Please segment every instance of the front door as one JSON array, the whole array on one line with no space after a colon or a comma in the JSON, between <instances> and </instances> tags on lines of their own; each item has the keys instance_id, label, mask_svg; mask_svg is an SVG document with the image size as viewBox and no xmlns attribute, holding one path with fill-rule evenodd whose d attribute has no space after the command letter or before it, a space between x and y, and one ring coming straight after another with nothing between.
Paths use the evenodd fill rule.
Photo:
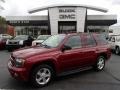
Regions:
<instances>
[{"instance_id":1,"label":"front door","mask_svg":"<svg viewBox=\"0 0 120 90\"><path fill-rule=\"evenodd\" d=\"M71 70L69 69L74 69L81 66L83 61L82 61L84 57L83 58L84 55L81 44L80 36L78 35L73 36L69 37L67 41L66 41L64 45L67 46L71 47L71 49L70 50L66 50L63 52L61 52L61 54L58 59L60 64L60 69L61 67L62 71Z\"/></svg>"}]
</instances>

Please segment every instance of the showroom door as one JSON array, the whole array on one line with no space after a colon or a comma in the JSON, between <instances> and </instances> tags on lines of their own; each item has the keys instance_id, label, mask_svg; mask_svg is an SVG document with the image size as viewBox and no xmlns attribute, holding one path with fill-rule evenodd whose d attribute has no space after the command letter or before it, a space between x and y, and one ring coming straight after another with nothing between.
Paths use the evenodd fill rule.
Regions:
<instances>
[{"instance_id":1,"label":"showroom door","mask_svg":"<svg viewBox=\"0 0 120 90\"><path fill-rule=\"evenodd\" d=\"M58 31L59 35L61 33L73 33L77 31L76 28L76 21L59 21L58 24Z\"/></svg>"}]
</instances>

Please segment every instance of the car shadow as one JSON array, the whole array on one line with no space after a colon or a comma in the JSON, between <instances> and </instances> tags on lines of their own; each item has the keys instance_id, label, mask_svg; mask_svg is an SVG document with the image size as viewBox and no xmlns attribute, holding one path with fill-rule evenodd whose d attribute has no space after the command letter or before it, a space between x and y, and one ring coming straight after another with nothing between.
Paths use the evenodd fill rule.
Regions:
<instances>
[{"instance_id":1,"label":"car shadow","mask_svg":"<svg viewBox=\"0 0 120 90\"><path fill-rule=\"evenodd\" d=\"M44 90L49 90L47 89L51 90L55 89L56 90L58 85L59 88L59 85L63 85L65 82L65 84L70 81L74 79L74 80L81 79L86 75L97 73L97 71L96 73L93 69L89 69L89 70L84 71L72 74L58 77L54 79L51 83L44 87L42 87L41 90L43 89ZM34 90L32 89L36 89L38 88L32 87L29 82L25 82L16 80L11 77L11 78L8 79L6 84L1 88L4 89L17 89L18 90L18 89L22 90L26 90L30 89ZM39 89L40 89L39 87L38 90Z\"/></svg>"}]
</instances>

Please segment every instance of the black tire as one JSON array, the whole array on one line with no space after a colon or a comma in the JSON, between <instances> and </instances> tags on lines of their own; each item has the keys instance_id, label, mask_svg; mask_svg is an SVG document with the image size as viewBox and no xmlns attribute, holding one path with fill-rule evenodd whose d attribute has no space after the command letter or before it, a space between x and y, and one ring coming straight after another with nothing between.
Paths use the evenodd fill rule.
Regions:
<instances>
[{"instance_id":1,"label":"black tire","mask_svg":"<svg viewBox=\"0 0 120 90\"><path fill-rule=\"evenodd\" d=\"M44 64L40 65L33 70L30 77L30 81L32 86L35 87L43 87L50 83L51 79L52 80L54 76L54 71L52 67L48 65ZM49 79L45 78L45 77L44 73L41 71L45 69L49 71L47 71L46 75L47 73L50 74L50 77L47 78ZM41 79L40 78L48 79L46 81L46 83L42 84L44 83L40 83L40 81L41 81L45 82L43 81L45 80ZM42 74L38 75L38 72L40 73ZM40 80L39 82L38 79L40 79ZM41 72L42 72L43 73L41 73Z\"/></svg>"},{"instance_id":2,"label":"black tire","mask_svg":"<svg viewBox=\"0 0 120 90\"><path fill-rule=\"evenodd\" d=\"M116 47L115 50L115 54L118 55L120 54L120 48L118 47Z\"/></svg>"},{"instance_id":3,"label":"black tire","mask_svg":"<svg viewBox=\"0 0 120 90\"><path fill-rule=\"evenodd\" d=\"M105 57L103 56L99 56L97 59L97 61L95 65L92 67L97 71L102 71L104 69L105 65ZM100 61L101 61L101 62L100 63Z\"/></svg>"}]
</instances>

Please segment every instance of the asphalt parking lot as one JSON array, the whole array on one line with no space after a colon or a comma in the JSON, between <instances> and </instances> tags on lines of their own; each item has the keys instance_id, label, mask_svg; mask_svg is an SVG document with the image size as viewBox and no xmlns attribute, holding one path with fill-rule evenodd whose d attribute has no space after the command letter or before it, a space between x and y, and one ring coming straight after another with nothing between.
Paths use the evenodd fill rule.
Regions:
<instances>
[{"instance_id":1,"label":"asphalt parking lot","mask_svg":"<svg viewBox=\"0 0 120 90\"><path fill-rule=\"evenodd\" d=\"M112 56L109 62L106 63L106 67L105 67L104 71L98 72L96 72L93 70L92 69L85 71L70 75L57 78L57 79L52 82L47 86L42 88L37 89L40 90L120 90L120 56L112 54ZM7 69L7 62L9 58L10 52L5 51L7 50L3 50L1 51L0 52L0 89L21 89L19 90L28 89L32 89L38 90L34 88L33 88L27 83L15 80L11 77Z\"/></svg>"}]
</instances>

